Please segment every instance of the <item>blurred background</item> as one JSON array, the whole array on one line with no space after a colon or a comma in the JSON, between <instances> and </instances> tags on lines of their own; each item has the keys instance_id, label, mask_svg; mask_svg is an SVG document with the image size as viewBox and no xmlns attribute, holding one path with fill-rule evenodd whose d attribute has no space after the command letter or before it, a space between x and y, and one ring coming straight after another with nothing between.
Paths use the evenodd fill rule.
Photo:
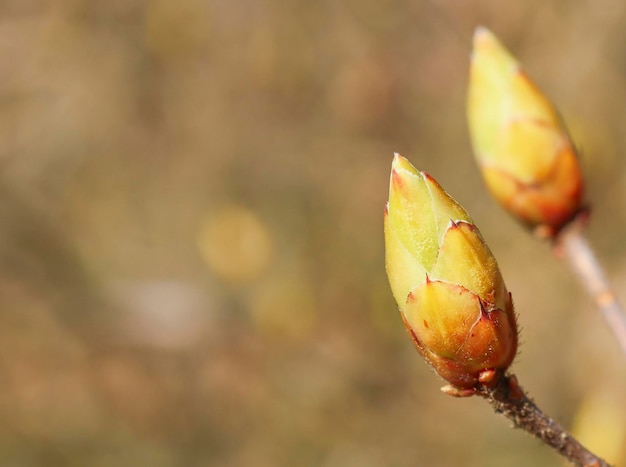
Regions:
<instances>
[{"instance_id":1,"label":"blurred background","mask_svg":"<svg viewBox=\"0 0 626 467\"><path fill-rule=\"evenodd\" d=\"M528 72L561 109L581 150L593 215L589 236L622 297L626 301L626 163L621 150L626 144L626 5L616 0L499 2L494 0L321 0L2 0L0 14L0 466L227 466L231 467L546 466L562 463L551 451L494 414L482 399L452 399L439 392L442 382L417 355L401 323L384 272L382 218L393 151L397 151L434 176L471 213L497 257L518 309L522 346L513 369L538 404L608 459L626 466L626 371L617 344L564 264L554 258L548 245L535 241L488 197L471 155L464 113L471 34L479 23L491 28L524 63Z\"/></svg>"}]
</instances>

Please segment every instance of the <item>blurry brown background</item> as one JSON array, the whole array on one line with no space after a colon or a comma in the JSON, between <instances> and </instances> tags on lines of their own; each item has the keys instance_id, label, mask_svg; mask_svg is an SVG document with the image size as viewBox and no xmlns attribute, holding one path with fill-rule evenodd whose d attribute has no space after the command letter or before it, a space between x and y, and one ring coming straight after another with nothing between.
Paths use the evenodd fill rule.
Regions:
<instances>
[{"instance_id":1,"label":"blurry brown background","mask_svg":"<svg viewBox=\"0 0 626 467\"><path fill-rule=\"evenodd\" d=\"M523 61L528 72L560 106L580 147L595 213L589 235L620 292L626 287L626 166L622 149L626 144L626 6L618 0L500 2L496 1L114 0L6 0L0 2L0 462L1 466L317 466L330 467L559 465L557 456L498 416L480 399L455 400L438 392L442 381L427 368L406 336L386 281L383 262L382 219L392 155L396 150L436 177L472 214L495 253L517 305L523 345L513 368L537 403L607 457L626 466L626 370L616 344L567 269L488 198L472 158L465 125L464 105L471 34L478 23L491 28Z\"/></svg>"}]
</instances>

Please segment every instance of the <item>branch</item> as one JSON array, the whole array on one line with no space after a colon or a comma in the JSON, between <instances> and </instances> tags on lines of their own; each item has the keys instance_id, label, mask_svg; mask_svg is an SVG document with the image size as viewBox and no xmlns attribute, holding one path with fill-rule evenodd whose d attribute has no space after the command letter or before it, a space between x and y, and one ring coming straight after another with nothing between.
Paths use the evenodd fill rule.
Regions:
<instances>
[{"instance_id":1,"label":"branch","mask_svg":"<svg viewBox=\"0 0 626 467\"><path fill-rule=\"evenodd\" d=\"M602 314L609 327L617 339L622 350L626 355L626 315L607 279L603 270L582 231L584 222L583 215L575 219L555 237L555 245L559 252L563 251L572 268L589 294L594 300L598 309Z\"/></svg>"},{"instance_id":2,"label":"branch","mask_svg":"<svg viewBox=\"0 0 626 467\"><path fill-rule=\"evenodd\" d=\"M573 437L566 432L555 422L544 414L526 395L518 384L515 375L502 376L494 387L480 386L476 389L476 394L486 399L492 406L496 412L500 413L512 421L517 428L522 428L555 449L572 463L577 466L584 467L611 467L608 463L590 452Z\"/></svg>"}]
</instances>

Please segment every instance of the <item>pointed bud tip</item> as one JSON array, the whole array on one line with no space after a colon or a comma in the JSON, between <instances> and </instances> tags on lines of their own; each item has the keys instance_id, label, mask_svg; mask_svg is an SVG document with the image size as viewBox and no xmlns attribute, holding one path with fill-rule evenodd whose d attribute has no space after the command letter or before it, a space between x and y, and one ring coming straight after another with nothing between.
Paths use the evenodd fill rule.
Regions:
<instances>
[{"instance_id":1,"label":"pointed bud tip","mask_svg":"<svg viewBox=\"0 0 626 467\"><path fill-rule=\"evenodd\" d=\"M492 47L501 47L499 40L493 32L487 28L483 26L478 26L474 32L473 41L473 47L474 51L478 49L488 49Z\"/></svg>"},{"instance_id":2,"label":"pointed bud tip","mask_svg":"<svg viewBox=\"0 0 626 467\"><path fill-rule=\"evenodd\" d=\"M407 176L419 177L421 174L406 158L397 153L394 153L394 158L392 163L391 178L391 183L394 188L400 189L407 180Z\"/></svg>"},{"instance_id":3,"label":"pointed bud tip","mask_svg":"<svg viewBox=\"0 0 626 467\"><path fill-rule=\"evenodd\" d=\"M473 48L470 56L473 62L477 55L487 57L489 57L489 60L494 60L502 66L506 66L507 63L514 67L518 67L519 65L516 58L512 56L505 46L501 43L499 38L490 30L482 26L480 26L475 29L473 40Z\"/></svg>"},{"instance_id":4,"label":"pointed bud tip","mask_svg":"<svg viewBox=\"0 0 626 467\"><path fill-rule=\"evenodd\" d=\"M399 168L404 166L408 163L410 164L407 159L397 152L394 152L394 154L392 164L392 168Z\"/></svg>"},{"instance_id":5,"label":"pointed bud tip","mask_svg":"<svg viewBox=\"0 0 626 467\"><path fill-rule=\"evenodd\" d=\"M487 28L481 25L478 25L474 31L473 40L475 44L480 41L486 40L494 37L492 32Z\"/></svg>"},{"instance_id":6,"label":"pointed bud tip","mask_svg":"<svg viewBox=\"0 0 626 467\"><path fill-rule=\"evenodd\" d=\"M392 166L393 169L402 169L406 170L410 172L417 172L414 166L403 156L396 152L393 159Z\"/></svg>"}]
</instances>

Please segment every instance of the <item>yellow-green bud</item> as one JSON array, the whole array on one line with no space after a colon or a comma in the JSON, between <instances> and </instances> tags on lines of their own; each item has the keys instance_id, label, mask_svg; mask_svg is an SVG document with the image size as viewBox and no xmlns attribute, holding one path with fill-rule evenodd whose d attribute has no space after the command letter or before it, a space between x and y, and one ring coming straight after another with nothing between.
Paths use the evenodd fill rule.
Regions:
<instances>
[{"instance_id":1,"label":"yellow-green bud","mask_svg":"<svg viewBox=\"0 0 626 467\"><path fill-rule=\"evenodd\" d=\"M555 108L524 73L518 62L487 29L480 27L475 32L471 61L467 110L470 135L475 155L488 188L494 197L508 210L525 224L551 236L576 215L581 207L583 185L576 151L566 129Z\"/></svg>"},{"instance_id":2,"label":"yellow-green bud","mask_svg":"<svg viewBox=\"0 0 626 467\"><path fill-rule=\"evenodd\" d=\"M517 331L512 302L494 257L466 211L448 195L432 177L415 169L405 158L396 153L392 165L389 198L384 215L386 259L386 268L393 295L400 309L404 323L418 350L440 375L459 390L470 389L480 382L485 384L497 371L506 369L511 363L517 350Z\"/></svg>"}]
</instances>

